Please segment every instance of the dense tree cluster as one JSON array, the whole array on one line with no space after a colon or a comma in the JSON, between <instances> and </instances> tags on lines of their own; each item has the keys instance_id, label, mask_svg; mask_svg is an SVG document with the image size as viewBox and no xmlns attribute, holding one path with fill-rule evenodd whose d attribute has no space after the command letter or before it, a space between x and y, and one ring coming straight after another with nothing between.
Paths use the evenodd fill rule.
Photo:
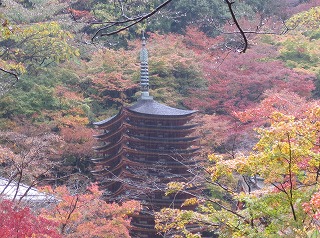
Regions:
<instances>
[{"instance_id":1,"label":"dense tree cluster","mask_svg":"<svg viewBox=\"0 0 320 238\"><path fill-rule=\"evenodd\" d=\"M7 178L8 183L25 184L30 187L42 187L42 192L53 194L56 199L56 204L46 207L30 207L18 195L18 191L8 200L0 190L0 235L6 237L42 236L55 237L82 237L83 233L91 237L129 237L130 214L139 211L139 204L133 200L119 204L108 204L103 199L103 194L92 181L90 159L93 155L93 123L114 114L122 106L134 102L138 96L140 35L142 30L146 31L149 54L150 93L159 101L171 106L199 110L197 119L203 150L201 163L194 168L195 179L205 183L205 191L195 199L187 200L184 205L198 205L197 211L165 209L157 215L157 229L168 236L201 237L188 231L188 225L197 223L204 231L218 234L222 237L257 237L261 236L314 237L319 234L319 133L320 59L319 0L254 1L186 0L169 1L163 8L157 8L166 1L111 1L89 0L67 1L45 0L2 0L0 18L0 176ZM232 5L235 16L248 42L246 53L239 54L243 46L243 39L228 9L228 1ZM117 35L101 36L116 31L155 10L154 14ZM167 193L183 192L190 184L169 183Z\"/></svg>"}]
</instances>

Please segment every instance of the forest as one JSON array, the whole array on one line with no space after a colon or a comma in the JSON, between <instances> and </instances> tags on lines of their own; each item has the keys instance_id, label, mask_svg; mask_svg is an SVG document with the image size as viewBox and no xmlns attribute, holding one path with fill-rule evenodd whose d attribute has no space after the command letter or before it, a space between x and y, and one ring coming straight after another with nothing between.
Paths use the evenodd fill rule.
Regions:
<instances>
[{"instance_id":1,"label":"forest","mask_svg":"<svg viewBox=\"0 0 320 238\"><path fill-rule=\"evenodd\" d=\"M103 1L99 0L0 0L0 181L0 222L0 237L130 237L130 215L139 212L140 202L130 200L120 203L107 203L101 190L91 174L95 131L93 124L117 113L121 107L131 105L139 96L141 32L145 32L149 54L150 93L157 101L173 107L196 110L201 150L199 164L191 170L196 180L205 185L204 193L185 201L184 205L194 204L198 208L192 211L181 208L167 208L156 214L156 229L165 237L199 238L201 234L188 231L189 224L197 224L209 233L224 237L320 237L320 231L320 128L320 0L236 0L232 1L212 0L175 0L158 9L166 1L154 0ZM54 195L58 200L52 205L37 205L24 202L24 195L18 195L19 186L27 186L27 191L36 188L40 193ZM190 184L174 182L167 184L167 194L187 191ZM6 197L4 190L16 183L17 191Z\"/></svg>"}]
</instances>

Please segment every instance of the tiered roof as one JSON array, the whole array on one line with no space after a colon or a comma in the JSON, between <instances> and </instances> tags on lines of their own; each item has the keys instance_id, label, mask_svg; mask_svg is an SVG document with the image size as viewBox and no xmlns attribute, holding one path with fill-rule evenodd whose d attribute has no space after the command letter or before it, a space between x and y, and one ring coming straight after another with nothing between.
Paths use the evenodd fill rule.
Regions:
<instances>
[{"instance_id":1,"label":"tiered roof","mask_svg":"<svg viewBox=\"0 0 320 238\"><path fill-rule=\"evenodd\" d=\"M145 47L144 39L141 54L141 97L134 105L122 108L119 113L107 119L95 123L96 127L101 130L101 134L94 137L102 144L94 148L96 152L100 157L92 160L96 165L96 170L92 172L104 188L108 190L109 200L120 200L124 198L140 200L149 212L153 210L158 211L164 207L168 207L173 203L179 206L189 196L179 195L179 199L164 195L162 189L166 187L166 183L172 180L176 181L185 180L192 177L185 165L191 166L195 164L193 158L198 152L197 142L199 137L192 135L197 125L189 122L197 111L174 108L155 101L149 94L148 57L148 53ZM142 212L132 220L133 230L132 237L158 237L154 228L154 219L152 215Z\"/></svg>"},{"instance_id":2,"label":"tiered roof","mask_svg":"<svg viewBox=\"0 0 320 238\"><path fill-rule=\"evenodd\" d=\"M186 116L194 114L197 111L191 110L186 110L174 108L160 103L148 98L149 99L141 99L136 103L133 106L127 107L127 111L128 110L132 112L139 113L144 115L153 116L174 116L172 117Z\"/></svg>"}]
</instances>

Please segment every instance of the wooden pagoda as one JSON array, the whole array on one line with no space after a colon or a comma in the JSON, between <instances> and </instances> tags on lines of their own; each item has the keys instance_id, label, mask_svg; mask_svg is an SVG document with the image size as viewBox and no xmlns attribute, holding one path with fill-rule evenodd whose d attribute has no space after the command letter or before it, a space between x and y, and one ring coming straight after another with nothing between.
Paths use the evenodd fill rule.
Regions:
<instances>
[{"instance_id":1,"label":"wooden pagoda","mask_svg":"<svg viewBox=\"0 0 320 238\"><path fill-rule=\"evenodd\" d=\"M124 107L114 116L94 124L101 133L95 136L101 145L94 148L99 157L92 160L96 168L92 172L102 188L106 191L107 199L111 201L121 201L129 199L139 200L143 206L139 215L133 217L131 235L138 238L150 237L154 238L163 236L157 235L154 226L154 213L165 207L179 207L190 196L185 194L175 194L171 196L165 196L164 190L168 182L177 181L189 182L193 176L188 169L195 164L194 158L198 151L197 142L199 137L193 136L196 126L190 122L196 111L173 108L157 102L149 95L148 62L148 55L144 38L140 56L141 64L141 96L137 103L128 107Z\"/></svg>"}]
</instances>

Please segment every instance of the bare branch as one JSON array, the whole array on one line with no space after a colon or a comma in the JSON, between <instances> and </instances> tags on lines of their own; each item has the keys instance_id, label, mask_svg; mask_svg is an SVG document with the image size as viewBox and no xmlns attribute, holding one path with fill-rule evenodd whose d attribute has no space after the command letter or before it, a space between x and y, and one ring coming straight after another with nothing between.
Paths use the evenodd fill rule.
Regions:
<instances>
[{"instance_id":1,"label":"bare branch","mask_svg":"<svg viewBox=\"0 0 320 238\"><path fill-rule=\"evenodd\" d=\"M16 80L17 82L19 79L19 78L18 74L11 71L6 70L0 67L0 71L1 71L10 75L13 76Z\"/></svg>"},{"instance_id":2,"label":"bare branch","mask_svg":"<svg viewBox=\"0 0 320 238\"><path fill-rule=\"evenodd\" d=\"M233 3L234 5L234 1L225 0L225 1L228 6L229 11L232 17L234 23L238 29L242 37L244 42L243 44L243 48L238 50L240 54L241 53L245 53L248 47L248 40L246 35L245 34L245 33L241 27L233 10L232 5Z\"/></svg>"},{"instance_id":3,"label":"bare branch","mask_svg":"<svg viewBox=\"0 0 320 238\"><path fill-rule=\"evenodd\" d=\"M161 4L152 11L148 13L138 17L131 19L127 17L128 16L122 14L122 17L124 17L127 19L124 21L117 21L113 22L109 25L99 29L94 35L92 38L92 42L95 38L102 36L107 36L114 35L127 29L135 25L152 16L171 2L173 0L166 0L165 2ZM108 32L103 33L103 32L113 26L120 25L127 23L130 23L128 22L133 22L129 24L121 27L120 29L114 31Z\"/></svg>"}]
</instances>

